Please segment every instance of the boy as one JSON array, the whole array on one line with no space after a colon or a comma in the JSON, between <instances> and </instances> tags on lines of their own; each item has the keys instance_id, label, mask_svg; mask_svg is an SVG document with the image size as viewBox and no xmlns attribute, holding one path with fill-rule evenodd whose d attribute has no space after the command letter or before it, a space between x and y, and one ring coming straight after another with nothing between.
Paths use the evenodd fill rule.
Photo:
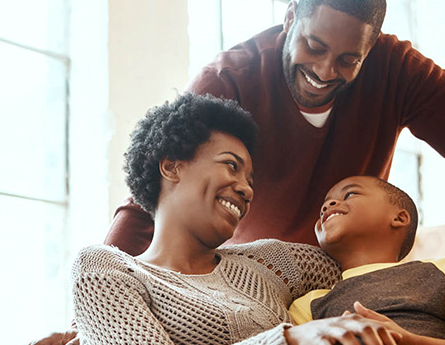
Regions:
<instances>
[{"instance_id":1,"label":"boy","mask_svg":"<svg viewBox=\"0 0 445 345\"><path fill-rule=\"evenodd\" d=\"M396 187L378 178L366 176L354 176L343 180L337 184L328 192L320 213L320 217L315 226L315 232L320 246L341 265L343 279L330 290L315 290L296 300L290 307L290 312L295 322L300 324L308 321L342 314L346 310L354 309L361 314L366 313L370 316L373 312L354 302L359 301L371 309L390 318L403 328L403 344L445 344L445 259L399 263L412 249L417 226L417 211L414 203L408 195Z\"/></svg>"}]
</instances>

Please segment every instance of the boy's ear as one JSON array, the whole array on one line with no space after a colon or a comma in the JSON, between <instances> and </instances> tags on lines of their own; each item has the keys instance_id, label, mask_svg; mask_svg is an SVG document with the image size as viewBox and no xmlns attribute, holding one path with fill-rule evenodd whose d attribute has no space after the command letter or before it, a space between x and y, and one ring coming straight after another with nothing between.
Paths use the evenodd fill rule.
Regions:
<instances>
[{"instance_id":1,"label":"boy's ear","mask_svg":"<svg viewBox=\"0 0 445 345\"><path fill-rule=\"evenodd\" d=\"M396 228L405 227L409 225L411 221L409 212L408 211L404 209L400 209L391 221L391 224L392 228Z\"/></svg>"},{"instance_id":2,"label":"boy's ear","mask_svg":"<svg viewBox=\"0 0 445 345\"><path fill-rule=\"evenodd\" d=\"M175 183L179 182L179 179L178 168L180 164L178 160L172 160L165 158L159 162L159 168L161 176L167 180L171 182Z\"/></svg>"},{"instance_id":3,"label":"boy's ear","mask_svg":"<svg viewBox=\"0 0 445 345\"><path fill-rule=\"evenodd\" d=\"M293 0L291 2L290 0L288 7L286 11L285 16L283 27L283 30L288 34L291 27L295 20L295 16L297 9L297 3Z\"/></svg>"}]
</instances>

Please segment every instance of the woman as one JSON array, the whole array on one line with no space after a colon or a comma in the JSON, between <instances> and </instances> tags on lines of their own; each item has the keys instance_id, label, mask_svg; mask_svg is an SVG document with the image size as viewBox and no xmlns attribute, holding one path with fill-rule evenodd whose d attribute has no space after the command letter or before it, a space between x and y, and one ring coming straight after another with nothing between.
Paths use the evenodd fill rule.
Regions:
<instances>
[{"instance_id":1,"label":"woman","mask_svg":"<svg viewBox=\"0 0 445 345\"><path fill-rule=\"evenodd\" d=\"M253 173L251 157L256 133L256 126L248 114L231 101L225 101L211 97L186 94L170 104L166 104L151 111L139 123L132 136L131 144L126 154L127 183L136 202L152 215L155 225L154 238L148 250L139 258L134 258L114 248L103 246L88 247L80 253L73 270L73 284L75 315L81 338L88 344L327 344L338 342L345 344L359 344L353 333L360 334L365 344L395 344L393 338L380 324L355 315L317 321L300 326L292 326L287 310L292 300L314 288L330 288L339 277L339 270L335 263L318 248L306 245L285 243L275 240L263 240L248 244L217 248L232 236L237 224L248 214L253 195Z\"/></svg>"}]
</instances>

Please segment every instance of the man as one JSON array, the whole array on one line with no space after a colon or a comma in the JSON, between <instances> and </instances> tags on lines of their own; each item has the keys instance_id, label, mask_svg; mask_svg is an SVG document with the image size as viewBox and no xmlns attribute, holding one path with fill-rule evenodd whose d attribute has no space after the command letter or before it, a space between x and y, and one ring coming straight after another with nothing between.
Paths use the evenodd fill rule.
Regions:
<instances>
[{"instance_id":1,"label":"man","mask_svg":"<svg viewBox=\"0 0 445 345\"><path fill-rule=\"evenodd\" d=\"M337 182L348 176L365 174L387 179L397 138L402 128L407 127L418 137L425 140L441 154L445 156L445 140L442 134L445 121L445 72L412 48L409 42L398 42L396 37L379 34L386 10L386 0L300 0L298 4L292 0L287 10L284 25L271 28L219 55L189 84L188 91L236 99L244 109L248 110L259 125L260 132L257 153L254 159L255 183L255 200L252 204L250 213L239 226L230 243L240 243L262 238L275 238L287 241L317 244L312 227L318 216L318 206L322 203L325 191ZM118 210L105 243L112 244L133 255L139 255L149 246L153 232L152 219L128 198ZM53 335L54 344L65 343L57 338L65 335L58 333ZM46 339L38 345L53 344L52 340Z\"/></svg>"},{"instance_id":2,"label":"man","mask_svg":"<svg viewBox=\"0 0 445 345\"><path fill-rule=\"evenodd\" d=\"M386 10L386 0L300 0L298 4L293 0L289 5L283 26L273 27L219 55L192 82L187 89L202 94L208 93L237 100L243 108L252 113L260 128L259 147L254 161L255 177L255 197L250 214L239 227L230 243L240 243L262 238L276 238L287 241L317 244L312 228L318 216L317 205L322 203L324 192L337 181L351 175L373 175L384 179L388 178L395 145L400 131L406 126L419 138L425 140L443 156L445 152L445 141L442 134L445 122L445 72L412 48L410 42L399 42L396 37L379 33ZM134 255L138 255L148 247L153 232L151 218L128 198L118 210L105 243L112 244Z\"/></svg>"}]
</instances>

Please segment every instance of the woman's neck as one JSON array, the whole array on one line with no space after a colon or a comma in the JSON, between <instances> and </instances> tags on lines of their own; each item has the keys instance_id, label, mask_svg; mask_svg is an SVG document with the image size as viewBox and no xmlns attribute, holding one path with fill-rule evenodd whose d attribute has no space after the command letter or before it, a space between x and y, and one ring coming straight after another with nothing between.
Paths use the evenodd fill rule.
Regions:
<instances>
[{"instance_id":1,"label":"woman's neck","mask_svg":"<svg viewBox=\"0 0 445 345\"><path fill-rule=\"evenodd\" d=\"M212 272L218 264L220 259L216 252L215 248L208 247L197 239L191 236L190 232L178 230L178 225L155 220L155 229L153 239L148 249L142 254L138 258L148 263L167 269L185 274L204 274Z\"/></svg>"}]
</instances>

